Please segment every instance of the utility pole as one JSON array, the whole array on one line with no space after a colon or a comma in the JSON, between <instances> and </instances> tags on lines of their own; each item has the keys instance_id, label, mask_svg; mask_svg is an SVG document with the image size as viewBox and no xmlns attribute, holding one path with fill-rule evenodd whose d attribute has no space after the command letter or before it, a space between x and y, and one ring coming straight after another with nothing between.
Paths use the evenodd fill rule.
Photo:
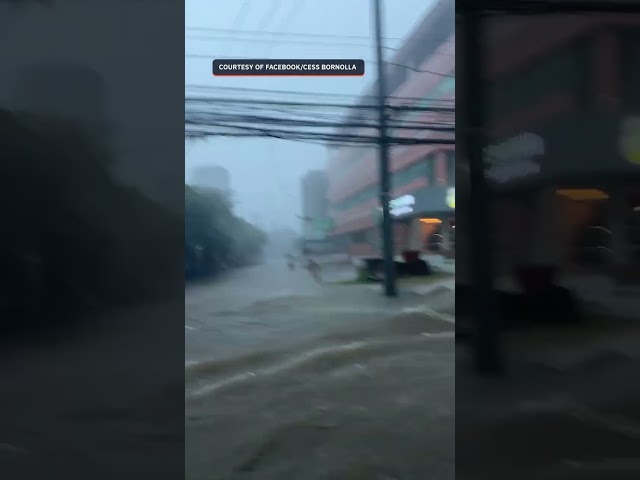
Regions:
<instances>
[{"instance_id":1,"label":"utility pole","mask_svg":"<svg viewBox=\"0 0 640 480\"><path fill-rule=\"evenodd\" d=\"M397 296L395 264L393 258L393 241L390 211L390 183L389 160L389 148L387 140L386 113L386 99L385 70L383 62L382 29L382 13L381 0L372 0L374 11L376 58L378 69L378 95L379 117L379 159L380 181L380 199L382 211L382 223L381 227L384 271L384 287L385 295L389 297Z\"/></svg>"},{"instance_id":2,"label":"utility pole","mask_svg":"<svg viewBox=\"0 0 640 480\"><path fill-rule=\"evenodd\" d=\"M462 22L463 48L466 70L463 76L466 119L464 138L470 173L470 232L471 266L473 300L475 364L479 372L494 373L500 371L503 366L500 347L498 322L493 285L491 243L489 236L490 215L489 190L485 173L484 157L485 135L485 98L487 94L482 73L484 52L481 7L475 4L475 0L462 2Z\"/></svg>"}]
</instances>

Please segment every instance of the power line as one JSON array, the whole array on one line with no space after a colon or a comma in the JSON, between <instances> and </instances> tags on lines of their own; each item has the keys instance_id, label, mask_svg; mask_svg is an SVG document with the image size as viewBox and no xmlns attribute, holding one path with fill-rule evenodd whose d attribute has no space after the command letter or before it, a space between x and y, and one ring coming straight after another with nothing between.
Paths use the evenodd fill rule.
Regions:
<instances>
[{"instance_id":1,"label":"power line","mask_svg":"<svg viewBox=\"0 0 640 480\"><path fill-rule=\"evenodd\" d=\"M313 41L295 40L284 38L280 40L275 39L245 38L233 38L207 35L189 34L185 34L185 39L204 40L231 42L251 42L264 44L266 41L270 44L285 44L289 46L298 44L303 45L333 46L342 47L353 47L370 48L371 44L361 43L357 43L334 41L329 42L325 41ZM382 45L383 49L396 52L402 50L403 46L397 47ZM431 56L444 56L455 57L455 53L433 52Z\"/></svg>"},{"instance_id":2,"label":"power line","mask_svg":"<svg viewBox=\"0 0 640 480\"><path fill-rule=\"evenodd\" d=\"M455 79L455 75L423 69L413 67L406 65L393 62L384 61L383 63L399 67L408 69L418 73L427 73L438 76ZM235 56L231 57L227 56L214 56L202 54L185 54L185 59L189 58L200 59L206 59L211 61L215 58L220 59L252 59L249 57L241 57ZM377 64L377 61L365 60L366 63Z\"/></svg>"},{"instance_id":3,"label":"power line","mask_svg":"<svg viewBox=\"0 0 640 480\"><path fill-rule=\"evenodd\" d=\"M303 4L305 0L290 0L291 7L286 14L284 14L281 21L277 25L274 29L275 32L279 32L289 24L297 14L300 8Z\"/></svg>"},{"instance_id":4,"label":"power line","mask_svg":"<svg viewBox=\"0 0 640 480\"><path fill-rule=\"evenodd\" d=\"M273 47L273 42L271 41L267 46L264 51L264 55L267 56L271 50L271 47ZM296 10L296 5L298 5L303 2L301 1L303 0L297 1L294 0L294 5L293 3L292 11ZM289 14L282 18L290 17L289 16L291 15L291 11L290 10ZM278 30L283 27L279 26L279 27L275 29ZM284 22L285 27L286 26L286 22Z\"/></svg>"},{"instance_id":5,"label":"power line","mask_svg":"<svg viewBox=\"0 0 640 480\"><path fill-rule=\"evenodd\" d=\"M229 116L234 115L241 121L249 116L254 116L259 112L267 112L270 116L261 118L274 119L279 123L285 123L291 120L298 121L310 121L315 122L322 120L337 122L341 127L345 128L349 126L349 122L372 122L372 115L350 115L346 119L344 114L334 114L318 112L296 111L270 107L266 108L253 105L232 105L230 110L229 104L225 104L223 108L209 107L205 110L195 110L189 107L185 109L185 118L190 118L194 116L205 117L213 115ZM455 124L455 116L452 112L447 115L438 112L438 118L424 118L420 120L408 120L401 115L389 115L390 124L406 127L450 127Z\"/></svg>"},{"instance_id":6,"label":"power line","mask_svg":"<svg viewBox=\"0 0 640 480\"><path fill-rule=\"evenodd\" d=\"M455 79L455 75L423 69L413 67L406 65L388 61L383 61L384 64L390 65L411 70L418 73L427 73L438 76ZM379 62L368 62L376 64Z\"/></svg>"},{"instance_id":7,"label":"power line","mask_svg":"<svg viewBox=\"0 0 640 480\"><path fill-rule=\"evenodd\" d=\"M377 124L366 118L345 120L341 119L319 118L315 115L304 118L295 118L279 116L264 116L241 112L230 112L226 110L210 111L187 110L185 114L185 122L193 120L204 121L211 119L253 124L261 123L288 126L308 126L320 128L347 128L378 129ZM431 121L426 119L421 121L403 121L399 119L390 119L389 124L390 128L415 131L430 130L452 132L455 126L454 116L448 121L443 120L437 121Z\"/></svg>"},{"instance_id":8,"label":"power line","mask_svg":"<svg viewBox=\"0 0 640 480\"><path fill-rule=\"evenodd\" d=\"M360 144L357 144L335 140L319 140L300 138L294 138L284 137L266 132L262 135L251 133L217 133L195 132L192 131L184 133L187 140L199 140L208 137L244 138L252 138L256 139L263 138L284 140L316 145L336 147L358 147Z\"/></svg>"},{"instance_id":9,"label":"power line","mask_svg":"<svg viewBox=\"0 0 640 480\"><path fill-rule=\"evenodd\" d=\"M285 37L316 38L337 38L355 40L370 40L371 36L357 35L329 34L301 33L297 32L262 31L258 30L239 30L219 28L199 27L189 27L185 30L205 32L210 32L224 34L232 34L266 36ZM403 39L399 37L385 37L384 40L389 41L402 41ZM300 6L302 2L294 4ZM289 19L287 23L291 20Z\"/></svg>"},{"instance_id":10,"label":"power line","mask_svg":"<svg viewBox=\"0 0 640 480\"><path fill-rule=\"evenodd\" d=\"M267 31L263 30L245 30L229 28L195 27L187 27L185 31L200 32L205 33L210 32L214 34L229 35L258 36L289 37L327 39L364 40L371 40L371 36L363 35L333 34L300 32L289 32L274 30ZM406 39L399 37L384 37L383 41L396 42L400 42ZM438 43L447 44L455 43L454 40L447 39ZM301 6L302 1L300 1L296 6ZM285 22L288 23L292 20L290 19ZM295 13L294 9L291 14Z\"/></svg>"},{"instance_id":11,"label":"power line","mask_svg":"<svg viewBox=\"0 0 640 480\"><path fill-rule=\"evenodd\" d=\"M224 114L215 114L216 121L226 121L248 123L255 125L260 123L265 124L298 127L335 128L362 128L377 129L378 127L375 123L335 122L320 122L316 120L307 120L287 119L271 117L266 117L246 115L241 116ZM447 126L435 125L431 123L417 123L413 124L389 125L389 128L399 130L422 131L432 131L453 132L455 127L451 124ZM194 114L193 113L192 118L188 120L192 122Z\"/></svg>"},{"instance_id":12,"label":"power line","mask_svg":"<svg viewBox=\"0 0 640 480\"><path fill-rule=\"evenodd\" d=\"M252 131L229 132L223 131L191 130L187 128L185 131L185 138L190 139L200 139L208 137L251 138L270 138L300 142L317 144L327 146L350 147L362 148L364 146L372 146L377 144L377 137L370 137L351 135L346 136L322 134L317 134L313 132L301 132L277 131L266 129L256 129ZM455 144L455 140L451 139L416 140L412 140L408 142L404 139L400 139L400 143L396 142L396 139L390 138L390 145L402 145L406 147L425 145L450 145Z\"/></svg>"},{"instance_id":13,"label":"power line","mask_svg":"<svg viewBox=\"0 0 640 480\"><path fill-rule=\"evenodd\" d=\"M317 108L339 108L359 110L369 110L379 108L375 105L355 104L357 105L329 103L298 102L251 99L225 98L201 97L191 96L185 98L185 103L192 102L201 102L210 104L211 102L222 103L260 105L268 105ZM456 110L451 108L429 107L419 107L396 105L387 105L386 108L390 110L399 111L434 112L439 112L452 113Z\"/></svg>"},{"instance_id":14,"label":"power line","mask_svg":"<svg viewBox=\"0 0 640 480\"><path fill-rule=\"evenodd\" d=\"M239 28L244 22L250 9L250 0L244 0L239 9L234 19L232 24L232 28ZM232 50L233 46L231 46L230 51Z\"/></svg>"},{"instance_id":15,"label":"power line","mask_svg":"<svg viewBox=\"0 0 640 480\"><path fill-rule=\"evenodd\" d=\"M263 30L271 23L271 19L275 17L276 14L283 5L283 0L274 0L277 4L272 8L270 8L260 22L257 30Z\"/></svg>"},{"instance_id":16,"label":"power line","mask_svg":"<svg viewBox=\"0 0 640 480\"><path fill-rule=\"evenodd\" d=\"M270 128L275 126L279 127L296 129L289 131L296 132L302 127L316 129L320 131L328 129L333 132L343 133L348 132L362 132L377 130L376 126L370 123L341 123L335 120L327 122L319 122L313 119L289 121L282 122L282 119L275 119L256 121L243 120L231 117L226 117L222 115L210 117L195 115L191 115L185 119L186 124L208 125L212 123L217 123L224 122L227 127L240 127L245 126L266 128ZM389 129L397 133L401 137L405 138L409 135L417 135L423 132L434 133L440 132L448 135L455 134L455 126L453 122L447 123L432 124L424 123L417 125L389 125Z\"/></svg>"},{"instance_id":17,"label":"power line","mask_svg":"<svg viewBox=\"0 0 640 480\"><path fill-rule=\"evenodd\" d=\"M344 115L316 112L299 112L276 109L236 108L230 111L226 104L223 108L203 110L191 109L186 110L185 117L192 115L204 116L213 115L227 116L235 114L236 118L251 116L255 117L257 112L269 115L260 118L281 123L304 121L316 123L320 120L334 122L333 124L344 128L352 126L359 122L364 123L372 128L378 128L372 123L372 115L364 116L355 116L351 115L346 119ZM407 119L403 116L389 115L389 121L391 126L414 127L418 128L423 127L441 126L450 127L455 124L455 113L438 113L436 118L431 118L434 114L430 113L424 114L419 120Z\"/></svg>"},{"instance_id":18,"label":"power line","mask_svg":"<svg viewBox=\"0 0 640 480\"><path fill-rule=\"evenodd\" d=\"M276 31L278 31L287 26L287 25L293 18L298 12L303 3L303 0L292 0L293 2L292 7L287 15L283 16L283 20L278 24L278 27L276 27ZM264 53L266 57L269 54L273 45L272 43L267 46Z\"/></svg>"},{"instance_id":19,"label":"power line","mask_svg":"<svg viewBox=\"0 0 640 480\"><path fill-rule=\"evenodd\" d=\"M204 111L193 111L186 110L185 117L185 126L194 125L209 127L218 126L235 129L244 129L252 131L264 131L266 126L289 127L296 130L277 130L293 134L301 134L300 127L309 127L317 129L339 129L338 133L346 133L345 128L359 131L363 129L376 130L379 126L371 121L360 123L350 120L349 122L339 121L322 122L315 118L298 120L287 117L278 117L231 113L227 111L218 112ZM433 122L417 122L412 124L408 122L389 122L389 127L395 131L403 131L414 132L414 135L420 135L416 132L436 133L441 132L449 134L455 134L455 123L453 118L449 123ZM403 142L411 141L406 137L402 137ZM316 134L321 132L312 132Z\"/></svg>"},{"instance_id":20,"label":"power line","mask_svg":"<svg viewBox=\"0 0 640 480\"><path fill-rule=\"evenodd\" d=\"M372 105L357 105L353 110L370 114L366 116L349 114L332 117L311 109L318 108L323 110L337 108L344 109L345 105L338 104L298 102L270 101L254 99L204 98L185 98L185 123L196 122L206 125L212 121L224 120L237 123L249 123L254 126L258 123L294 127L330 128L339 131L351 129L376 129L377 125L371 122L376 107ZM440 131L454 133L455 117L455 108L447 107L414 107L390 106L385 107L390 110L389 127L397 132ZM429 112L413 120L404 117L405 112ZM265 116L255 115L260 110L265 110L271 115ZM298 107L298 111L279 110L285 107L294 108ZM275 115L274 111L280 113Z\"/></svg>"},{"instance_id":21,"label":"power line","mask_svg":"<svg viewBox=\"0 0 640 480\"><path fill-rule=\"evenodd\" d=\"M236 16L232 24L232 29L238 29L244 22L249 11L250 0L244 0L240 7Z\"/></svg>"},{"instance_id":22,"label":"power line","mask_svg":"<svg viewBox=\"0 0 640 480\"><path fill-rule=\"evenodd\" d=\"M239 126L229 125L222 123L210 122L204 123L202 122L192 121L185 124L185 133L186 137L201 136L252 136L247 134L252 133L259 137L264 136L273 136L277 138L288 139L294 139L299 138L323 140L334 140L357 143L358 144L378 144L379 140L378 136L357 135L351 134L317 132L285 130L279 129L267 129L259 127L249 126ZM455 144L455 139L449 139L437 138L429 139L389 137L389 145L448 145ZM242 130L241 132L194 130L189 130L188 126L213 127L218 127L228 129Z\"/></svg>"},{"instance_id":23,"label":"power line","mask_svg":"<svg viewBox=\"0 0 640 480\"><path fill-rule=\"evenodd\" d=\"M314 109L310 104L305 104L303 108L290 107L286 105L257 103L262 101L252 100L248 102L237 104L233 100L230 104L224 97L220 102L212 101L206 103L189 101L185 101L185 115L192 114L204 115L213 114L247 116L265 118L274 118L286 121L290 119L296 120L296 116L303 120L334 119L342 124L359 121L368 122L373 120L373 105L367 111L363 111L358 115L345 116L345 110L340 110L335 112L327 111L324 104L317 104L322 106L322 110ZM449 120L445 122L449 126L455 119L455 106L420 107L402 106L393 106L387 104L386 108L394 113L421 113L430 114L423 118L419 115L415 118L410 117L406 120L401 120L405 117L388 114L389 121L401 121L403 125L414 125L418 126L431 124L442 123L444 118ZM270 117L259 117L268 113ZM431 118L432 114L436 114L436 119ZM350 113L358 114L358 110Z\"/></svg>"},{"instance_id":24,"label":"power line","mask_svg":"<svg viewBox=\"0 0 640 480\"><path fill-rule=\"evenodd\" d=\"M335 93L321 92L307 92L297 91L279 90L263 89L238 87L216 86L201 85L187 84L185 88L195 88L207 90L213 90L234 91L252 93L277 94L280 95L292 95L307 96L316 98L321 97L348 98L356 100L364 98L375 98L375 95L352 95ZM430 100L421 97L412 97L388 96L388 99L411 100ZM443 100L434 98L435 99L429 99L435 101L445 101Z\"/></svg>"},{"instance_id":25,"label":"power line","mask_svg":"<svg viewBox=\"0 0 640 480\"><path fill-rule=\"evenodd\" d=\"M269 42L272 44L285 44L329 46L348 47L353 47L370 48L371 45L363 43L333 42L319 41L296 40L286 39L270 39L268 40L256 38L233 38L220 36L198 35L194 35L186 34L185 38L193 39L210 40L229 42L244 42L265 44L265 42ZM398 52L399 48L384 46L384 49Z\"/></svg>"}]
</instances>

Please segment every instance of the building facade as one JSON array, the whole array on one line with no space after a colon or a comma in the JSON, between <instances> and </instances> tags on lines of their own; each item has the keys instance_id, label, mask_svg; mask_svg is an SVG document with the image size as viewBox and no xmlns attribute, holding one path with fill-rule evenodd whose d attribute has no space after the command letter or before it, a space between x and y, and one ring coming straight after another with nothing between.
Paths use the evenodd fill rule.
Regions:
<instances>
[{"instance_id":1,"label":"building facade","mask_svg":"<svg viewBox=\"0 0 640 480\"><path fill-rule=\"evenodd\" d=\"M392 146L390 150L390 164L392 188L391 212L394 220L394 249L397 256L404 251L438 251L452 255L455 250L455 162L453 133L440 133L439 138L449 138L450 143ZM418 107L453 106L455 99L455 3L450 0L441 0L427 15L388 64L386 84L388 104ZM342 249L354 257L379 256L381 251L378 149L373 145L334 148L329 151L328 168L330 213L334 223L333 237ZM452 113L438 113L422 111L406 111L395 114L389 136L429 139L433 132L411 129L411 125L436 123L453 127L455 119ZM375 84L362 98L362 104L372 104L376 88ZM366 132L358 131L345 127L349 134ZM370 111L371 119L375 120L376 111ZM360 109L355 115L363 115Z\"/></svg>"},{"instance_id":2,"label":"building facade","mask_svg":"<svg viewBox=\"0 0 640 480\"><path fill-rule=\"evenodd\" d=\"M565 272L588 272L611 275L620 280L638 280L640 269L640 22L636 16L597 16L524 18L493 26L487 24L488 40L487 97L489 142L485 150L486 172L492 187L493 254L497 274L510 274L520 265L535 264L551 265ZM529 41L537 34L539 41Z\"/></svg>"}]
</instances>

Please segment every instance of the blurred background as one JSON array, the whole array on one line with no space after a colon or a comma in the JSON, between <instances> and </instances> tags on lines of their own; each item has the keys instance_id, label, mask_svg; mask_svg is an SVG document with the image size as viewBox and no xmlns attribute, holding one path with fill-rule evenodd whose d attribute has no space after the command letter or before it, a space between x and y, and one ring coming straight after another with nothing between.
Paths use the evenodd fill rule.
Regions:
<instances>
[{"instance_id":1,"label":"blurred background","mask_svg":"<svg viewBox=\"0 0 640 480\"><path fill-rule=\"evenodd\" d=\"M72 478L139 478L148 474L161 479L183 475L183 378L182 362L183 222L183 183L173 181L183 173L182 126L183 72L169 69L158 82L156 73L161 65L182 62L182 24L166 25L184 11L172 2L154 2L152 15L149 2L94 2L64 0L48 2L0 1L0 51L2 74L0 81L0 190L3 231L0 247L0 347L2 372L0 461L5 478L39 478L45 476Z\"/></svg>"},{"instance_id":2,"label":"blurred background","mask_svg":"<svg viewBox=\"0 0 640 480\"><path fill-rule=\"evenodd\" d=\"M457 57L463 80L456 123L458 131L458 183L461 209L458 220L456 295L457 304L456 447L457 478L635 478L638 474L638 389L628 381L638 370L638 219L637 118L638 114L637 41L640 14L630 2L547 2L458 2L457 34L462 37Z\"/></svg>"}]
</instances>

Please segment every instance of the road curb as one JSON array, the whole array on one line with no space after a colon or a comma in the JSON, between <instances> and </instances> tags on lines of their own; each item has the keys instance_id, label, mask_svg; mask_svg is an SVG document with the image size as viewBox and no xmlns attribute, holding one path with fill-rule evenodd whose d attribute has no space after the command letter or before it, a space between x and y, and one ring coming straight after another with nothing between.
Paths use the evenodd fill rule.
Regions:
<instances>
[{"instance_id":1,"label":"road curb","mask_svg":"<svg viewBox=\"0 0 640 480\"><path fill-rule=\"evenodd\" d=\"M421 296L427 296L436 293L442 293L455 290L455 280L449 279L447 280L433 283L428 285L416 286L409 289L410 293Z\"/></svg>"},{"instance_id":2,"label":"road curb","mask_svg":"<svg viewBox=\"0 0 640 480\"><path fill-rule=\"evenodd\" d=\"M456 290L455 289L455 279L449 279L427 284L414 286L403 289L408 293L420 296L429 296L435 293L442 293ZM368 287L370 291L380 292L384 288L382 284L376 284Z\"/></svg>"}]
</instances>

